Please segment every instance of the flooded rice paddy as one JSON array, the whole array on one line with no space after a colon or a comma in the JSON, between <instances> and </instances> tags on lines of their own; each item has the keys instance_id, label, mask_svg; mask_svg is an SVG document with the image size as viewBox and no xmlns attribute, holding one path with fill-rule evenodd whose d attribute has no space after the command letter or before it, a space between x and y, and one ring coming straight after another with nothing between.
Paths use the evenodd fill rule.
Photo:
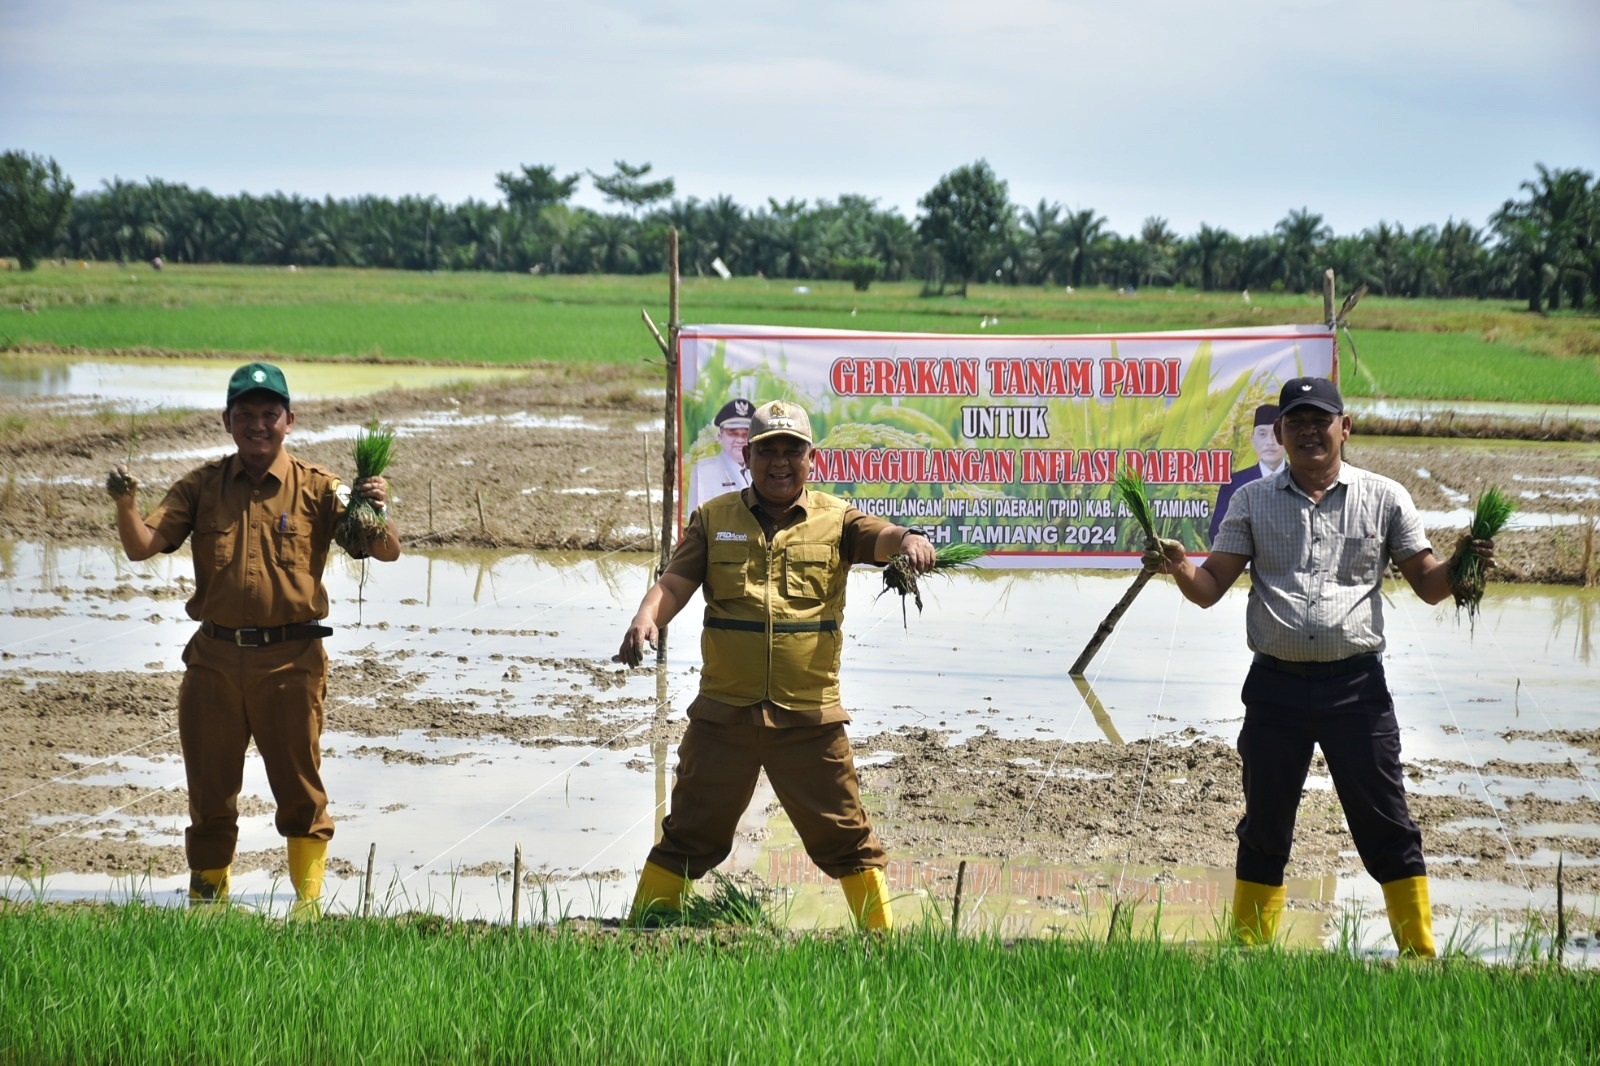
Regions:
<instances>
[{"instance_id":1,"label":"flooded rice paddy","mask_svg":"<svg viewBox=\"0 0 1600 1066\"><path fill-rule=\"evenodd\" d=\"M608 660L653 570L648 556L444 550L411 552L395 564L367 568L342 559L327 574L337 632L327 642L336 680L324 746L336 827L327 890L332 909L359 912L371 854L374 913L419 909L504 922L512 913L511 869L517 848L537 885L519 900L520 919L622 915L664 809L674 758L672 731L697 685L699 619L691 608L672 627L666 667L626 671ZM1086 773L1049 756L1075 743L1126 745L1152 738L1211 738L1231 745L1242 715L1237 694L1245 669L1242 589L1202 613L1162 580L1150 583L1077 685L1066 671L1131 577L1063 571L985 573L933 585L923 614L902 627L900 603L876 599L878 574L861 569L852 578L843 684L858 739L936 730L952 748L974 738L1046 744L1020 760L1041 788ZM1505 951L1506 914L1552 909L1555 852L1537 845L1540 836L1595 839L1593 821L1504 826L1516 797L1600 802L1600 756L1554 738L1592 730L1600 683L1600 597L1591 589L1493 585L1475 629L1397 589L1391 594L1388 669L1399 712L1414 796L1469 796L1488 803L1480 828L1504 841L1507 877L1475 877L1472 858L1429 853L1441 943L1453 930L1486 956ZM174 591L190 581L187 553L130 565L113 544L56 547L24 542L0 545L0 679L7 693L67 673L158 675L181 670L181 649L193 630ZM1136 902L1143 923L1159 908L1167 935L1212 938L1232 889L1229 867L1101 861L1088 865L924 847L895 848L889 876L901 919L949 918L956 872L965 860L963 926L1015 933L1103 929L1114 904ZM128 802L95 812L43 820L38 837L125 838L181 849L183 768L169 737L149 755L136 746L109 759L81 758L75 782L120 787ZM753 802L726 872L752 872L785 896L780 906L793 927L837 926L846 920L838 889L812 867L769 791ZM1297 877L1291 861L1289 937L1305 944L1349 935L1374 948L1387 936L1379 890L1363 873ZM182 899L184 878L50 873L41 885L12 880L7 897ZM374 736L362 716L397 687L414 703L483 716L474 736L417 727ZM279 850L264 773L252 753L246 778L239 853ZM235 897L270 910L287 906L286 886L263 869L236 874ZM893 760L888 748L861 755L870 808L892 816L901 777L874 777L874 766ZM951 804L990 804L983 776L942 782ZM1138 832L1143 781L1104 816ZM1566 903L1593 923L1597 898L1567 891ZM553 721L531 735L509 727L520 717ZM1297 849L1350 846L1347 834L1331 844L1297 839ZM1019 840L1030 832L1025 803L1014 816ZM559 722L577 713L585 727L565 736ZM1567 870L1595 860L1566 855ZM1308 788L1330 788L1315 772Z\"/></svg>"}]
</instances>

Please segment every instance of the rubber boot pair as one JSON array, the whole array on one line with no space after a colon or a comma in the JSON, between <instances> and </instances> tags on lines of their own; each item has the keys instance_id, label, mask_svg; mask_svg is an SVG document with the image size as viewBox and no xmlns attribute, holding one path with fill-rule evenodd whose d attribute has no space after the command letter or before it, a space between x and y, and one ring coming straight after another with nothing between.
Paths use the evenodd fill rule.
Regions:
<instances>
[{"instance_id":1,"label":"rubber boot pair","mask_svg":"<svg viewBox=\"0 0 1600 1066\"><path fill-rule=\"evenodd\" d=\"M320 902L325 871L327 841L292 837L287 839L288 860L290 881L295 890L296 898L290 908L288 917L292 921L316 921L322 916Z\"/></svg>"},{"instance_id":2,"label":"rubber boot pair","mask_svg":"<svg viewBox=\"0 0 1600 1066\"><path fill-rule=\"evenodd\" d=\"M1274 886L1236 879L1234 893L1232 915L1233 937L1238 943L1249 946L1268 945L1275 939L1286 900L1286 886L1280 885Z\"/></svg>"},{"instance_id":3,"label":"rubber boot pair","mask_svg":"<svg viewBox=\"0 0 1600 1066\"><path fill-rule=\"evenodd\" d=\"M200 870L191 870L188 898L189 906L194 907L226 903L229 898L231 865L216 869Z\"/></svg>"},{"instance_id":4,"label":"rubber boot pair","mask_svg":"<svg viewBox=\"0 0 1600 1066\"><path fill-rule=\"evenodd\" d=\"M891 929L893 924L884 870L876 868L864 868L840 878L840 883L857 928L870 931Z\"/></svg>"},{"instance_id":5,"label":"rubber boot pair","mask_svg":"<svg viewBox=\"0 0 1600 1066\"><path fill-rule=\"evenodd\" d=\"M685 876L646 860L641 873L626 924L630 926L654 926L673 920L682 912L685 897L691 890L692 882Z\"/></svg>"},{"instance_id":6,"label":"rubber boot pair","mask_svg":"<svg viewBox=\"0 0 1600 1066\"><path fill-rule=\"evenodd\" d=\"M1390 925L1400 956L1436 958L1428 880L1425 875L1388 882L1382 885Z\"/></svg>"}]
</instances>

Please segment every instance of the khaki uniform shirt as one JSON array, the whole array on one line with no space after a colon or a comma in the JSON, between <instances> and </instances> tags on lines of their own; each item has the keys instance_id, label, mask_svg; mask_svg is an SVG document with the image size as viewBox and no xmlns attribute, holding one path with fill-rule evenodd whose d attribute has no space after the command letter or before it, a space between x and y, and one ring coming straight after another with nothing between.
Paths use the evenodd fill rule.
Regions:
<instances>
[{"instance_id":1,"label":"khaki uniform shirt","mask_svg":"<svg viewBox=\"0 0 1600 1066\"><path fill-rule=\"evenodd\" d=\"M894 523L863 513L843 501L813 490L804 490L797 504L776 521L758 506L753 488L696 509L666 571L704 587L707 619L766 618L775 623L791 619L838 621L842 617L845 578L852 564L874 562L877 535ZM830 641L832 648L818 647L816 685L812 691L785 691L786 671L773 676L771 655L730 654L730 649L750 643L737 638L744 635L708 625L701 643L706 664L701 691L688 710L689 717L723 723L749 720L753 710L766 726L787 727L849 722L849 715L837 698L840 631L785 634L772 639ZM721 690L738 671L744 671L754 691L767 694L753 703L730 703ZM815 533L795 539L785 533L822 520L837 521L823 560ZM718 569L739 572L740 576L710 578L714 555Z\"/></svg>"},{"instance_id":2,"label":"khaki uniform shirt","mask_svg":"<svg viewBox=\"0 0 1600 1066\"><path fill-rule=\"evenodd\" d=\"M324 619L330 610L322 578L334 526L344 509L338 478L325 469L303 461L282 451L259 486L252 482L236 454L193 469L175 484L145 522L175 548L192 534L195 589L185 608L191 618L231 628L275 627Z\"/></svg>"},{"instance_id":3,"label":"khaki uniform shirt","mask_svg":"<svg viewBox=\"0 0 1600 1066\"><path fill-rule=\"evenodd\" d=\"M1316 503L1294 483L1287 464L1274 474L1241 487L1234 496L1211 550L1250 557L1251 586L1247 608L1247 640L1251 650L1289 661L1308 662L1332 661L1384 650L1382 584L1390 560L1403 561L1431 547L1416 508L1404 487L1391 479L1342 463L1337 480Z\"/></svg>"}]
</instances>

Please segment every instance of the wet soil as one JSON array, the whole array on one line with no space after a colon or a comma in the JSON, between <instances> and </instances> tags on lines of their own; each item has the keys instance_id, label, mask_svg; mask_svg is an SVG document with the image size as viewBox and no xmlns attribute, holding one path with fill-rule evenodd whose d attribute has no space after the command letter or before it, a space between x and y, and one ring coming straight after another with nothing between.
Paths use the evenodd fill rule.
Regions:
<instances>
[{"instance_id":1,"label":"wet soil","mask_svg":"<svg viewBox=\"0 0 1600 1066\"><path fill-rule=\"evenodd\" d=\"M534 548L649 549L660 509L640 493L660 483L662 441L659 430L639 431L659 418L661 401L644 372L626 368L532 369L524 379L500 386L396 393L298 406L297 430L445 413L436 432L405 436L389 473L403 542ZM854 737L858 753L879 755L861 772L889 850L1083 864L1230 868L1241 802L1238 759L1229 739L1181 733L1125 745L1006 739L986 732L957 744L939 730L911 729ZM0 667L0 872L180 873L183 854L171 838L140 831L140 820L181 813L187 805L181 789L147 794L133 785L98 787L58 779L97 759L113 771L122 752L179 761L174 711L179 675L171 672L46 673L9 670ZM107 470L130 453L128 416L63 413L44 405L0 399L0 539L99 543L115 535L111 507L102 487ZM360 740L344 753L411 762L424 759L387 743L404 731L526 745L603 744L614 733L618 705L576 691L547 700L540 715L491 713L413 692L394 656L372 652L330 676L329 729ZM1600 803L1549 801L1529 794L1498 813L1471 796L1412 797L1439 874L1545 887L1555 876L1547 866L1510 866L1504 829L1479 825L1504 821L1517 856L1539 849L1565 852L1567 893L1600 892L1600 840L1580 835L1520 838L1518 825L1600 823ZM1402 481L1425 510L1459 507L1444 487L1473 497L1490 482L1574 473L1564 446L1474 442L1430 449L1424 461L1406 441L1355 437L1348 459ZM131 461L147 508L195 460L142 457L228 443L217 412L144 420ZM1359 869L1332 791L1309 788L1300 812L1292 874L1307 877ZM1545 532L1503 537L1499 579L1575 583L1590 564L1581 535ZM71 820L123 806L133 825L116 839L80 836ZM294 448L339 473L347 470L349 442L343 440ZM619 683L621 675L596 663L559 664L586 677L597 694ZM1496 773L1540 782L1569 772L1558 765L1499 766ZM627 742L677 741L683 718L675 713ZM564 425L508 429L480 417L521 413ZM1518 734L1597 750L1597 734ZM241 869L272 869L279 854L239 855ZM1419 762L1406 768L1419 781L1453 769ZM1460 530L1434 531L1434 544L1444 551ZM1524 503L1530 511L1563 506L1549 498ZM264 813L261 798L246 798L243 813ZM1139 794L1136 820L1127 798Z\"/></svg>"}]
</instances>

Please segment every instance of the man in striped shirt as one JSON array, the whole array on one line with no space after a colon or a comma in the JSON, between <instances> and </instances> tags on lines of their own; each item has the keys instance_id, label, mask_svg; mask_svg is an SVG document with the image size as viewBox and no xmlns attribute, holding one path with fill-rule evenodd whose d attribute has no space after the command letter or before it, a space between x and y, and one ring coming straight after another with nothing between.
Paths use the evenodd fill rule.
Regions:
<instances>
[{"instance_id":1,"label":"man in striped shirt","mask_svg":"<svg viewBox=\"0 0 1600 1066\"><path fill-rule=\"evenodd\" d=\"M1434 555L1413 502L1401 484L1342 462L1342 447L1353 428L1336 385L1322 378L1295 378L1283 385L1274 433L1287 452L1287 464L1276 473L1239 488L1203 565L1196 567L1177 541L1165 540L1145 554L1146 568L1172 575L1184 597L1204 608L1215 604L1249 565L1252 575L1247 614L1247 643L1255 655L1240 696L1247 710L1237 746L1242 757L1245 813L1238 827L1233 929L1243 943L1268 942L1275 932L1285 899L1284 878L1298 805L1315 745L1321 748L1363 864L1383 888L1392 931L1401 954L1434 956L1431 913L1420 829L1409 815L1403 785L1399 729L1383 668L1383 577L1391 560L1421 600L1436 604L1451 594L1448 565ZM1492 562L1493 542L1475 541L1465 548Z\"/></svg>"}]
</instances>

